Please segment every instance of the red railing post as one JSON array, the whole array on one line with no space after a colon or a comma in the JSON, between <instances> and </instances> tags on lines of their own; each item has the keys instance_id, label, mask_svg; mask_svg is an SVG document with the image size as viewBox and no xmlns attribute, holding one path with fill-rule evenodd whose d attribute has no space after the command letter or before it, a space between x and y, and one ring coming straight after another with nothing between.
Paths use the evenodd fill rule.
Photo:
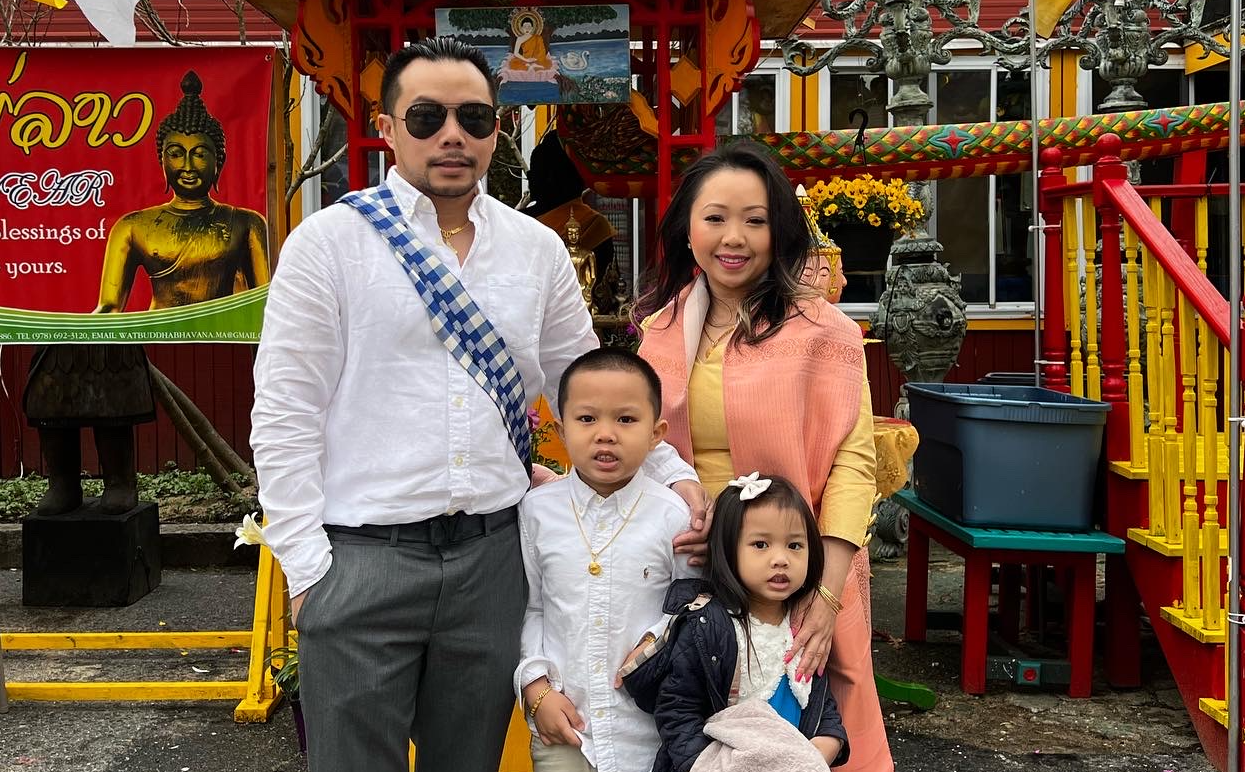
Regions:
<instances>
[{"instance_id":1,"label":"red railing post","mask_svg":"<svg viewBox=\"0 0 1245 772\"><path fill-rule=\"evenodd\" d=\"M1102 266L1101 338L1102 346L1102 400L1113 405L1107 424L1107 459L1124 461L1129 455L1129 433L1125 368L1125 329L1122 276L1122 259L1120 246L1121 224L1119 212L1112 198L1104 192L1103 182L1107 180L1127 180L1127 170L1119 155L1123 143L1116 134L1106 134L1096 142L1099 157L1094 166L1094 204L1101 218Z\"/></svg>"},{"instance_id":2,"label":"red railing post","mask_svg":"<svg viewBox=\"0 0 1245 772\"><path fill-rule=\"evenodd\" d=\"M1040 152L1041 173L1039 179L1040 209L1045 225L1043 231L1044 240L1043 273L1042 365L1043 383L1047 389L1070 393L1067 362L1066 317L1064 302L1064 258L1062 238L1063 199L1049 194L1049 190L1067 182L1063 172L1063 152L1056 148L1048 148Z\"/></svg>"}]
</instances>

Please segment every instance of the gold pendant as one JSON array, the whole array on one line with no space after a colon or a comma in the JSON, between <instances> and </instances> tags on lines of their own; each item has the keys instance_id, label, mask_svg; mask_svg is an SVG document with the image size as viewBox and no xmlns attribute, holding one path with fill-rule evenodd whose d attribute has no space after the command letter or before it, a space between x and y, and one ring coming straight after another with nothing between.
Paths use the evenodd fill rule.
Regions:
<instances>
[{"instance_id":1,"label":"gold pendant","mask_svg":"<svg viewBox=\"0 0 1245 772\"><path fill-rule=\"evenodd\" d=\"M588 566L588 572L593 576L599 576L602 571L602 567L596 560L592 560Z\"/></svg>"}]
</instances>

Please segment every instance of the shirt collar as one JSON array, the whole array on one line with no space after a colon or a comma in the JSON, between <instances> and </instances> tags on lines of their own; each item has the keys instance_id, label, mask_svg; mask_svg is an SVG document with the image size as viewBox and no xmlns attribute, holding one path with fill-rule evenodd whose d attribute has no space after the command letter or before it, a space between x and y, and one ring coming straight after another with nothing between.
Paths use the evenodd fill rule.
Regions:
<instances>
[{"instance_id":1,"label":"shirt collar","mask_svg":"<svg viewBox=\"0 0 1245 772\"><path fill-rule=\"evenodd\" d=\"M642 469L638 470L630 482L607 498L602 499L591 487L580 478L576 470L572 469L569 476L571 489L572 504L579 513L584 514L595 508L608 512L615 512L624 517L636 505L646 483L646 476Z\"/></svg>"},{"instance_id":2,"label":"shirt collar","mask_svg":"<svg viewBox=\"0 0 1245 772\"><path fill-rule=\"evenodd\" d=\"M386 175L386 181L405 217L412 221L421 215L435 217L435 207L431 199L408 182L399 172L396 166L391 166ZM477 181L476 186L476 195L469 206L468 214L470 219L483 222L484 217L483 202L487 195L482 181Z\"/></svg>"}]
</instances>

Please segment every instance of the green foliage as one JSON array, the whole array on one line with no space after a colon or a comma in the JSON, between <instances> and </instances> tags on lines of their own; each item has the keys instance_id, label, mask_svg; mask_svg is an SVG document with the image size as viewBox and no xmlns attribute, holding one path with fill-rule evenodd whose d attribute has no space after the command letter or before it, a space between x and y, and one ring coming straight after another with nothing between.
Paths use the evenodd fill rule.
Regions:
<instances>
[{"instance_id":1,"label":"green foliage","mask_svg":"<svg viewBox=\"0 0 1245 772\"><path fill-rule=\"evenodd\" d=\"M266 663L273 669L273 681L291 700L298 700L299 684L299 660L297 648L287 646L273 649L266 659Z\"/></svg>"},{"instance_id":2,"label":"green foliage","mask_svg":"<svg viewBox=\"0 0 1245 772\"><path fill-rule=\"evenodd\" d=\"M241 520L242 516L258 510L259 506L255 496L231 494L222 491L205 471L191 472L171 468L154 475L138 474L138 493L141 500L155 501L161 505L161 519L166 521L227 523ZM16 522L33 510L48 488L47 479L37 474L23 477L0 480L0 522ZM96 497L102 493L102 480L86 478L82 482L84 497ZM234 475L235 482L245 489L247 483L240 475Z\"/></svg>"}]
</instances>

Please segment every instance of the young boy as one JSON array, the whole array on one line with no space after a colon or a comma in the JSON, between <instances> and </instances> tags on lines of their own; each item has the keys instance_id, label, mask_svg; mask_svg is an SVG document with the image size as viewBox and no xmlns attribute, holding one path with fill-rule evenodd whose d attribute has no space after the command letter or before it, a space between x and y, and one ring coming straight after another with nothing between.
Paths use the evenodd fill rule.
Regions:
<instances>
[{"instance_id":1,"label":"young boy","mask_svg":"<svg viewBox=\"0 0 1245 772\"><path fill-rule=\"evenodd\" d=\"M558 391L559 430L574 469L568 476L530 491L519 506L520 537L530 594L521 639L522 660L515 672L515 687L533 734L531 752L536 772L648 772L660 742L652 719L614 686L615 672L645 634L659 635L666 623L660 609L671 581L692 575L686 556L673 554L672 539L689 527L690 510L677 494L646 476L640 468L647 455L665 436L668 424L660 418L661 399L659 378L647 362L625 349L597 349L578 358L564 371Z\"/></svg>"}]
</instances>

